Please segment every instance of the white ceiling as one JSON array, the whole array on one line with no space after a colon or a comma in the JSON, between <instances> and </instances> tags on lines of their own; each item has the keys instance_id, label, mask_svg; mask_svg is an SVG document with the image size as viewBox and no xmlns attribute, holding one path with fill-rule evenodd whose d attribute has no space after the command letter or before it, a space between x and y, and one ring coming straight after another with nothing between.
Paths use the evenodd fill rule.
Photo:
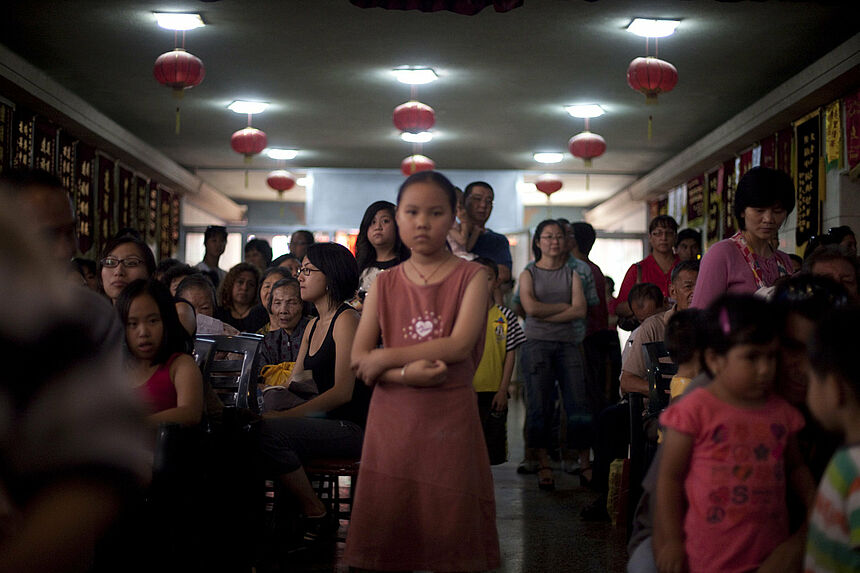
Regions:
<instances>
[{"instance_id":1,"label":"white ceiling","mask_svg":"<svg viewBox=\"0 0 860 573\"><path fill-rule=\"evenodd\" d=\"M357 8L346 0L241 0L153 2L125 0L64 2L31 0L4 5L0 41L134 134L240 202L254 198L276 198L263 182L265 170L279 168L277 161L255 157L246 190L242 157L230 150L229 134L243 127L246 120L224 108L236 97L271 101L272 107L253 122L268 133L271 146L300 148L298 158L281 164L300 175L313 168L396 169L413 147L401 141L390 119L394 107L410 98L409 88L393 80L391 68L404 65L430 65L441 75L437 82L418 88L418 98L436 109L436 138L422 149L441 169L512 169L526 172L526 181L548 170L564 177L565 187L552 198L554 203L593 205L659 166L857 32L856 2L669 0L525 0L523 7L499 15L489 8L475 16ZM182 134L173 134L175 99L151 76L155 57L173 47L173 33L156 28L152 11L200 11L208 26L188 33L185 46L206 65L206 79L182 99ZM626 84L626 65L644 52L644 40L623 30L633 16L680 18L677 34L660 42L659 53L679 69L679 85L652 107ZM565 114L564 104L599 101L608 113L592 122L592 130L606 137L607 154L595 160L589 191L585 191L582 162L568 154L561 164L544 167L532 161L534 151L566 151L567 139L583 129L583 122ZM545 204L543 194L524 194L525 203ZM302 189L286 192L285 201L302 200ZM648 116L653 116L653 139L647 139Z\"/></svg>"}]
</instances>

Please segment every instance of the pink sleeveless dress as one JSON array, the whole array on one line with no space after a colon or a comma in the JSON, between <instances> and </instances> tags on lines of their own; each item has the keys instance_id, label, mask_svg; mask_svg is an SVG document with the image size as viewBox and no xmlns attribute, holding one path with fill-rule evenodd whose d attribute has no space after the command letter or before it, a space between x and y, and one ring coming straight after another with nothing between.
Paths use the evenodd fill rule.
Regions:
<instances>
[{"instance_id":1,"label":"pink sleeveless dress","mask_svg":"<svg viewBox=\"0 0 860 573\"><path fill-rule=\"evenodd\" d=\"M417 388L394 384L377 384L371 400L354 505L344 558L350 566L375 570L478 571L499 568L500 562L492 476L479 418L472 380L484 346L483 333L466 361L448 365L447 380L438 387ZM450 335L469 281L484 267L463 260L440 284L419 286L406 279L403 264L379 275L376 284L379 297L379 317L384 347L405 346Z\"/></svg>"}]
</instances>

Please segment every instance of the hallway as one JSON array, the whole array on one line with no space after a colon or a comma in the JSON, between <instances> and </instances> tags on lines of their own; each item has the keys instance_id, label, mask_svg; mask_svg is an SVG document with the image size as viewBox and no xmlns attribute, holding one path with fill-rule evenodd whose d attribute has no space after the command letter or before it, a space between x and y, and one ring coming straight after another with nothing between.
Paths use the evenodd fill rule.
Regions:
<instances>
[{"instance_id":1,"label":"hallway","mask_svg":"<svg viewBox=\"0 0 860 573\"><path fill-rule=\"evenodd\" d=\"M579 486L578 477L563 473L558 465L553 469L557 487L553 493L538 490L536 475L517 475L516 468L523 455L522 423L525 415L523 402L518 398L509 403L508 428L510 459L507 463L493 467L497 512L497 522L502 558L502 568L497 571L508 573L561 572L583 572L618 573L625 571L627 554L625 532L606 523L591 523L580 520L579 513L597 495ZM328 571L345 572L349 569L340 561L343 543L337 543L333 554L326 549L304 555L296 554L291 571Z\"/></svg>"}]
</instances>

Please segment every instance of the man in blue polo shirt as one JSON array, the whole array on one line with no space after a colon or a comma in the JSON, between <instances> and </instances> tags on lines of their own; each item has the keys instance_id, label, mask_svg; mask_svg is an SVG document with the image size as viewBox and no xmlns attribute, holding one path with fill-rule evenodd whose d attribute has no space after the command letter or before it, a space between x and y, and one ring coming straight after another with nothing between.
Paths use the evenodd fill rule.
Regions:
<instances>
[{"instance_id":1,"label":"man in blue polo shirt","mask_svg":"<svg viewBox=\"0 0 860 573\"><path fill-rule=\"evenodd\" d=\"M485 225L492 212L494 196L494 192L490 184L482 181L478 181L467 184L464 191L464 201L466 214L472 223L482 230L471 252L478 256L493 260L499 267L499 283L502 289L506 290L510 287L512 260L508 239L503 235L486 228Z\"/></svg>"}]
</instances>

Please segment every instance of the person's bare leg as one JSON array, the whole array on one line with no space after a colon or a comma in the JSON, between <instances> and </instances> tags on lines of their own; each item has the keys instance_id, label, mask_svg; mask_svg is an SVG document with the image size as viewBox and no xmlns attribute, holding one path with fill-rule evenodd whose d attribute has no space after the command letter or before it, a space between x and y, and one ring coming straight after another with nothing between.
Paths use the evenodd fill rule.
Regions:
<instances>
[{"instance_id":1,"label":"person's bare leg","mask_svg":"<svg viewBox=\"0 0 860 573\"><path fill-rule=\"evenodd\" d=\"M314 491L304 470L300 468L292 472L280 475L280 480L283 485L293 496L298 502L304 515L308 517L319 517L325 515L326 509L324 505L319 499Z\"/></svg>"}]
</instances>

